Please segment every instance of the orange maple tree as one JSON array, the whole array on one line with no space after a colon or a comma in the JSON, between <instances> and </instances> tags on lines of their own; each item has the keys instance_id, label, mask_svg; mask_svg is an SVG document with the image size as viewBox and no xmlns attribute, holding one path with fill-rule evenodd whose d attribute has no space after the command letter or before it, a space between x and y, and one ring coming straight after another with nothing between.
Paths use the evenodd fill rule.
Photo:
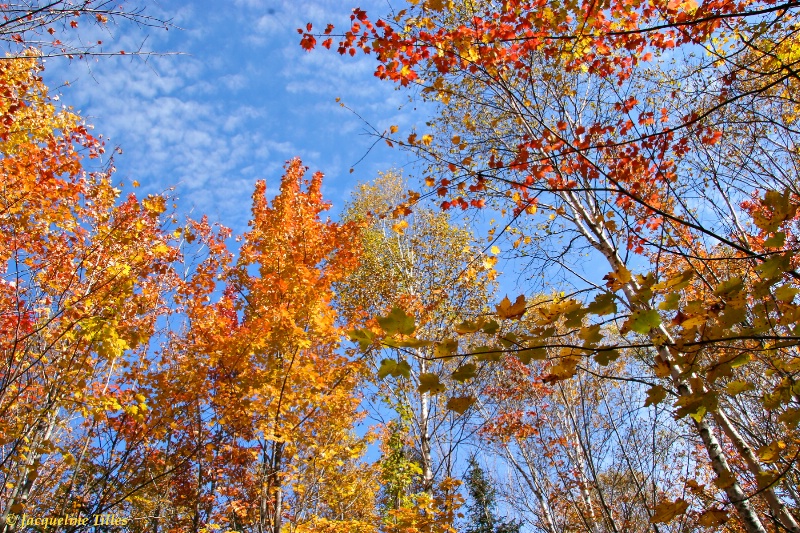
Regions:
<instances>
[{"instance_id":1,"label":"orange maple tree","mask_svg":"<svg viewBox=\"0 0 800 533\"><path fill-rule=\"evenodd\" d=\"M187 328L163 354L163 367L171 367L170 374L182 377L182 392L160 385L162 400L176 403L170 447L184 457L193 448L199 453L190 459L191 466L173 478L171 491L165 497L176 512L163 518L173 529L223 526L237 530L275 532L301 525L306 532L334 527L370 531L376 487L368 465L360 464L367 441L352 434L354 425L360 418L357 386L364 372L364 364L338 350L342 331L332 304L332 284L343 279L359 263L358 225L322 221L319 215L329 207L321 195L322 173L306 181L304 165L296 158L287 164L278 195L268 204L265 181L258 181L253 196L251 230L244 234L236 263L224 245L225 232L216 234L205 221L191 225L186 236L208 244L210 252L181 291L181 301L187 316ZM224 281L221 293L216 292L218 282Z\"/></svg>"},{"instance_id":2,"label":"orange maple tree","mask_svg":"<svg viewBox=\"0 0 800 533\"><path fill-rule=\"evenodd\" d=\"M159 316L164 312L165 296L176 283L169 265L178 255L171 235L163 230L164 197L154 195L140 201L133 195L119 203L120 192L111 182L113 167L91 173L83 169L83 159L96 159L104 152L102 143L90 135L78 116L68 111L56 111L39 76L41 66L34 57L0 60L0 227L4 238L0 242L0 462L0 531L9 530L8 515L45 509L75 510L80 477L90 471L99 482L107 457L86 455L88 444L102 439L103 430L121 423L140 428L147 407L145 398L118 379L130 353L145 349ZM133 460L115 473L122 479L136 467ZM101 499L110 495L99 489L93 497ZM126 445L132 453L137 446L130 439ZM87 500L86 511L94 504Z\"/></svg>"}]
</instances>

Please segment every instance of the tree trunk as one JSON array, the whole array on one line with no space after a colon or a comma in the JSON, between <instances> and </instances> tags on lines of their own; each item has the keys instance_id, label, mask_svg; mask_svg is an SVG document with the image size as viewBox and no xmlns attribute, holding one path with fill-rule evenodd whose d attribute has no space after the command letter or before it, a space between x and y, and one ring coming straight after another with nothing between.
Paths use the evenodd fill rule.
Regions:
<instances>
[{"instance_id":1,"label":"tree trunk","mask_svg":"<svg viewBox=\"0 0 800 533\"><path fill-rule=\"evenodd\" d=\"M430 418L430 395L427 391L420 395L420 418L419 422L420 428L420 446L423 476L423 490L429 493L433 487L433 477L431 447L431 438L429 430ZM420 356L420 370L422 373L427 372L427 365L424 359Z\"/></svg>"},{"instance_id":2,"label":"tree trunk","mask_svg":"<svg viewBox=\"0 0 800 533\"><path fill-rule=\"evenodd\" d=\"M734 480L724 490L740 517L748 533L766 533L764 526L750 503L749 498L742 489L734 473L729 466L718 439L714 434L706 418L702 418L699 422L695 420L693 424L702 441L708 455L713 470L720 478ZM616 248L596 221L572 191L565 191L559 195L572 211L577 228L592 245L598 251L604 255L614 272L619 272L624 265L617 253ZM692 396L694 392L702 393L702 391L692 391L678 366L674 364L666 347L660 346L657 350L657 361L668 366L673 385L680 397ZM634 279L622 288L630 308L645 311L653 310L650 305L634 298L639 288ZM661 326L658 331L658 335L665 335L669 340L673 341L665 327ZM657 334L651 331L651 337Z\"/></svg>"}]
</instances>

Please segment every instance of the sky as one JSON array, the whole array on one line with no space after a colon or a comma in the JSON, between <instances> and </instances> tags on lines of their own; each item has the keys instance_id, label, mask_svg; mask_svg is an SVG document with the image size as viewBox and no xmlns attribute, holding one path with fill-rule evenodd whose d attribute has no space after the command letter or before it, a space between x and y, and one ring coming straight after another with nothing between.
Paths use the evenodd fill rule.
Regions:
<instances>
[{"instance_id":1,"label":"sky","mask_svg":"<svg viewBox=\"0 0 800 533\"><path fill-rule=\"evenodd\" d=\"M126 194L135 191L138 196L166 192L174 197L179 220L186 216L198 219L204 215L240 234L247 231L254 185L258 179L266 180L269 199L276 195L286 161L299 156L310 172L324 172L323 196L333 204L328 216L336 220L357 184L372 180L381 172L400 169L419 190L421 168L410 153L391 148L371 134L397 124L400 136L426 130L425 123L436 112L432 105L413 101L413 93L373 76L377 63L373 55L342 56L321 47L309 53L301 48L297 29L311 21L318 31L331 22L338 28L348 28L353 7L365 9L373 18L394 12L388 0L311 0L295 3L290 0L227 0L223 3L204 0L128 0L127 9L145 8L142 14L169 22L169 29L135 26L117 17L101 27L81 22L78 33L83 43L103 42L94 50L108 52L127 51L125 56L80 59L47 58L43 77L60 104L74 108L106 141L107 157L114 153L115 176ZM524 273L526 263L502 257L497 269L503 272L497 299L530 290L531 277ZM485 238L489 214L472 212L462 221L470 224L477 238ZM135 50L151 51L155 54L131 55ZM483 243L485 254L494 243Z\"/></svg>"},{"instance_id":2,"label":"sky","mask_svg":"<svg viewBox=\"0 0 800 533\"><path fill-rule=\"evenodd\" d=\"M128 9L144 7L146 15L171 22L170 30L133 26L117 18L103 27L80 27L80 36L84 43L101 41L103 51L151 50L161 55L101 57L69 61L63 58L46 59L45 80L62 105L74 107L106 140L108 149L119 147L123 152L114 156L116 179L128 192L134 179L140 184L137 195L175 189L179 214L205 215L240 232L246 228L255 180L266 179L269 195L275 195L285 161L299 156L312 173L318 169L326 175L323 193L334 204L330 214L335 219L356 183L372 180L379 171L398 169L413 173L410 155L389 147L368 134L372 126L381 132L394 123L409 131L426 117L409 102L408 94L372 76L376 63L372 56L344 57L321 48L309 54L300 47L296 29L311 21L319 28L330 22L340 27L347 25L353 6L384 15L391 9L385 1L323 0L294 3L288 0L231 0L223 1L129 0Z\"/></svg>"}]
</instances>

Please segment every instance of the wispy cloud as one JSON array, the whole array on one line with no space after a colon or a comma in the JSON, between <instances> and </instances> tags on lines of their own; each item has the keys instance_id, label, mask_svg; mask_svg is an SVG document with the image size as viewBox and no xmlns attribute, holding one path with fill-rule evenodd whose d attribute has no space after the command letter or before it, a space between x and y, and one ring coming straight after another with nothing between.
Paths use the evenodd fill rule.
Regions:
<instances>
[{"instance_id":1,"label":"wispy cloud","mask_svg":"<svg viewBox=\"0 0 800 533\"><path fill-rule=\"evenodd\" d=\"M338 95L377 128L387 128L390 123L409 123L398 92L373 77L374 59L370 57L343 58L324 50L308 54L300 48L295 28L312 19L316 24L349 20L349 9L339 1L294 4L287 1L233 0L234 9L221 12L215 2L184 3L171 0L161 3L157 13L185 29L149 33L147 28L128 28L118 35L104 35L108 48L134 49L144 42L153 49L179 51L184 54L144 58L104 58L81 65L49 60L46 76L51 87L68 79L70 86L63 89L62 102L72 105L109 138L109 144L125 150L116 160L120 178L139 181L146 193L176 186L182 209L206 214L240 230L246 225L254 180L263 178L276 187L285 160L298 155L314 170L320 169L328 175L324 191L340 206L356 180L369 180L378 172L397 165L402 156L380 144L352 175L348 169L367 152L375 140L366 135L363 121L334 102Z\"/></svg>"}]
</instances>

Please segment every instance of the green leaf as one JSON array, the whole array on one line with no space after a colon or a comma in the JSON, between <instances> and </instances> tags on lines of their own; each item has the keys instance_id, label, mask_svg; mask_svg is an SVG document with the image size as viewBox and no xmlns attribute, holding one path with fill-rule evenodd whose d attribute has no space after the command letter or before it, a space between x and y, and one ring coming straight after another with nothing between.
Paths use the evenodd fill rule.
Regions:
<instances>
[{"instance_id":1,"label":"green leaf","mask_svg":"<svg viewBox=\"0 0 800 533\"><path fill-rule=\"evenodd\" d=\"M730 381L726 387L726 391L729 395L734 396L741 393L747 391L752 390L756 387L752 383L741 381Z\"/></svg>"},{"instance_id":2,"label":"green leaf","mask_svg":"<svg viewBox=\"0 0 800 533\"><path fill-rule=\"evenodd\" d=\"M767 247L776 248L780 248L784 246L785 242L785 238L786 236L784 232L776 232L775 234L766 240L765 239L764 246Z\"/></svg>"},{"instance_id":3,"label":"green leaf","mask_svg":"<svg viewBox=\"0 0 800 533\"><path fill-rule=\"evenodd\" d=\"M496 362L501 360L504 353L503 351L496 348L491 347L487 346L479 346L471 350L471 352L477 361L491 361Z\"/></svg>"},{"instance_id":4,"label":"green leaf","mask_svg":"<svg viewBox=\"0 0 800 533\"><path fill-rule=\"evenodd\" d=\"M401 309L395 306L386 317L378 318L377 320L381 328L389 335L393 335L398 333L406 335L412 335L416 328L414 321L414 318L408 315Z\"/></svg>"},{"instance_id":5,"label":"green leaf","mask_svg":"<svg viewBox=\"0 0 800 533\"><path fill-rule=\"evenodd\" d=\"M529 347L519 351L515 354L518 359L524 364L529 364L533 360L544 360L547 356L547 352L546 348L542 347Z\"/></svg>"},{"instance_id":6,"label":"green leaf","mask_svg":"<svg viewBox=\"0 0 800 533\"><path fill-rule=\"evenodd\" d=\"M452 355L458 351L458 339L445 339L434 344L434 357L439 358L444 358L448 357Z\"/></svg>"},{"instance_id":7,"label":"green leaf","mask_svg":"<svg viewBox=\"0 0 800 533\"><path fill-rule=\"evenodd\" d=\"M678 308L680 302L681 296L679 292L671 292L665 296L664 301L659 304L659 309L664 310L673 310Z\"/></svg>"},{"instance_id":8,"label":"green leaf","mask_svg":"<svg viewBox=\"0 0 800 533\"><path fill-rule=\"evenodd\" d=\"M391 359L382 359L378 372L378 379L384 379L395 371L397 366L397 362Z\"/></svg>"},{"instance_id":9,"label":"green leaf","mask_svg":"<svg viewBox=\"0 0 800 533\"><path fill-rule=\"evenodd\" d=\"M718 318L718 323L725 328L729 328L734 325L744 322L747 316L745 307L727 306L723 312Z\"/></svg>"},{"instance_id":10,"label":"green leaf","mask_svg":"<svg viewBox=\"0 0 800 533\"><path fill-rule=\"evenodd\" d=\"M789 270L790 262L793 255L792 253L786 253L782 254L777 254L772 256L763 263L757 266L756 269L764 278L769 279L775 278L780 276Z\"/></svg>"},{"instance_id":11,"label":"green leaf","mask_svg":"<svg viewBox=\"0 0 800 533\"><path fill-rule=\"evenodd\" d=\"M617 313L616 298L614 294L609 292L598 294L598 296L586 308L589 313L599 316Z\"/></svg>"},{"instance_id":12,"label":"green leaf","mask_svg":"<svg viewBox=\"0 0 800 533\"><path fill-rule=\"evenodd\" d=\"M576 328L581 327L584 318L589 312L587 308L580 307L565 313L565 326L569 328Z\"/></svg>"},{"instance_id":13,"label":"green leaf","mask_svg":"<svg viewBox=\"0 0 800 533\"><path fill-rule=\"evenodd\" d=\"M578 333L579 338L585 341L584 346L596 344L603 340L604 336L601 332L601 327L598 323L598 325L587 326L580 329Z\"/></svg>"},{"instance_id":14,"label":"green leaf","mask_svg":"<svg viewBox=\"0 0 800 533\"><path fill-rule=\"evenodd\" d=\"M450 410L454 411L460 415L467 411L471 405L475 403L476 398L471 396L464 397L453 397L448 400L446 407Z\"/></svg>"},{"instance_id":15,"label":"green leaf","mask_svg":"<svg viewBox=\"0 0 800 533\"><path fill-rule=\"evenodd\" d=\"M408 362L404 360L398 363L395 371L392 375L395 377L399 377L410 378L411 372L411 368Z\"/></svg>"},{"instance_id":16,"label":"green leaf","mask_svg":"<svg viewBox=\"0 0 800 533\"><path fill-rule=\"evenodd\" d=\"M467 380L475 377L477 368L475 364L468 363L459 367L451 374L451 378L456 381L463 382Z\"/></svg>"},{"instance_id":17,"label":"green leaf","mask_svg":"<svg viewBox=\"0 0 800 533\"><path fill-rule=\"evenodd\" d=\"M716 295L726 299L733 297L741 291L743 287L743 280L739 277L734 277L722 282L715 288L714 293Z\"/></svg>"},{"instance_id":18,"label":"green leaf","mask_svg":"<svg viewBox=\"0 0 800 533\"><path fill-rule=\"evenodd\" d=\"M491 335L495 333L499 330L499 323L494 320L490 320L482 327L482 331L487 334Z\"/></svg>"},{"instance_id":19,"label":"green leaf","mask_svg":"<svg viewBox=\"0 0 800 533\"><path fill-rule=\"evenodd\" d=\"M800 408L789 408L779 416L777 419L785 424L790 428L793 428L800 424Z\"/></svg>"},{"instance_id":20,"label":"green leaf","mask_svg":"<svg viewBox=\"0 0 800 533\"><path fill-rule=\"evenodd\" d=\"M800 290L796 288L789 285L783 285L778 287L774 290L774 294L777 299L782 302L791 303L796 295Z\"/></svg>"},{"instance_id":21,"label":"green leaf","mask_svg":"<svg viewBox=\"0 0 800 533\"><path fill-rule=\"evenodd\" d=\"M409 364L405 361L398 362L391 359L382 359L378 374L379 379L384 379L390 375L395 378L402 377L409 378L411 369Z\"/></svg>"},{"instance_id":22,"label":"green leaf","mask_svg":"<svg viewBox=\"0 0 800 533\"><path fill-rule=\"evenodd\" d=\"M511 348L518 347L519 345L518 339L515 333L510 332L505 335L499 339L499 341L503 347L507 348Z\"/></svg>"},{"instance_id":23,"label":"green leaf","mask_svg":"<svg viewBox=\"0 0 800 533\"><path fill-rule=\"evenodd\" d=\"M465 321L455 326L455 330L457 334L462 334L473 333L481 329L485 323L482 319L479 319L475 321Z\"/></svg>"},{"instance_id":24,"label":"green leaf","mask_svg":"<svg viewBox=\"0 0 800 533\"><path fill-rule=\"evenodd\" d=\"M606 366L610 364L610 362L617 360L620 356L619 350L615 349L606 349L602 350L598 350L594 357L595 361L602 366Z\"/></svg>"},{"instance_id":25,"label":"green leaf","mask_svg":"<svg viewBox=\"0 0 800 533\"><path fill-rule=\"evenodd\" d=\"M651 405L657 405L665 399L667 395L667 390L663 386L657 385L650 388L647 393L647 398L644 404L644 407L647 407Z\"/></svg>"},{"instance_id":26,"label":"green leaf","mask_svg":"<svg viewBox=\"0 0 800 533\"><path fill-rule=\"evenodd\" d=\"M737 368L746 364L751 360L750 354L746 353L742 353L727 363L733 368Z\"/></svg>"},{"instance_id":27,"label":"green leaf","mask_svg":"<svg viewBox=\"0 0 800 533\"><path fill-rule=\"evenodd\" d=\"M430 373L423 373L419 375L419 385L417 389L420 393L428 392L432 395L445 391L445 386L441 383L438 375Z\"/></svg>"},{"instance_id":28,"label":"green leaf","mask_svg":"<svg viewBox=\"0 0 800 533\"><path fill-rule=\"evenodd\" d=\"M641 334L647 334L652 329L658 327L661 323L661 318L659 314L656 310L650 310L646 311L636 311L632 314L631 319L630 328L631 330Z\"/></svg>"}]
</instances>

